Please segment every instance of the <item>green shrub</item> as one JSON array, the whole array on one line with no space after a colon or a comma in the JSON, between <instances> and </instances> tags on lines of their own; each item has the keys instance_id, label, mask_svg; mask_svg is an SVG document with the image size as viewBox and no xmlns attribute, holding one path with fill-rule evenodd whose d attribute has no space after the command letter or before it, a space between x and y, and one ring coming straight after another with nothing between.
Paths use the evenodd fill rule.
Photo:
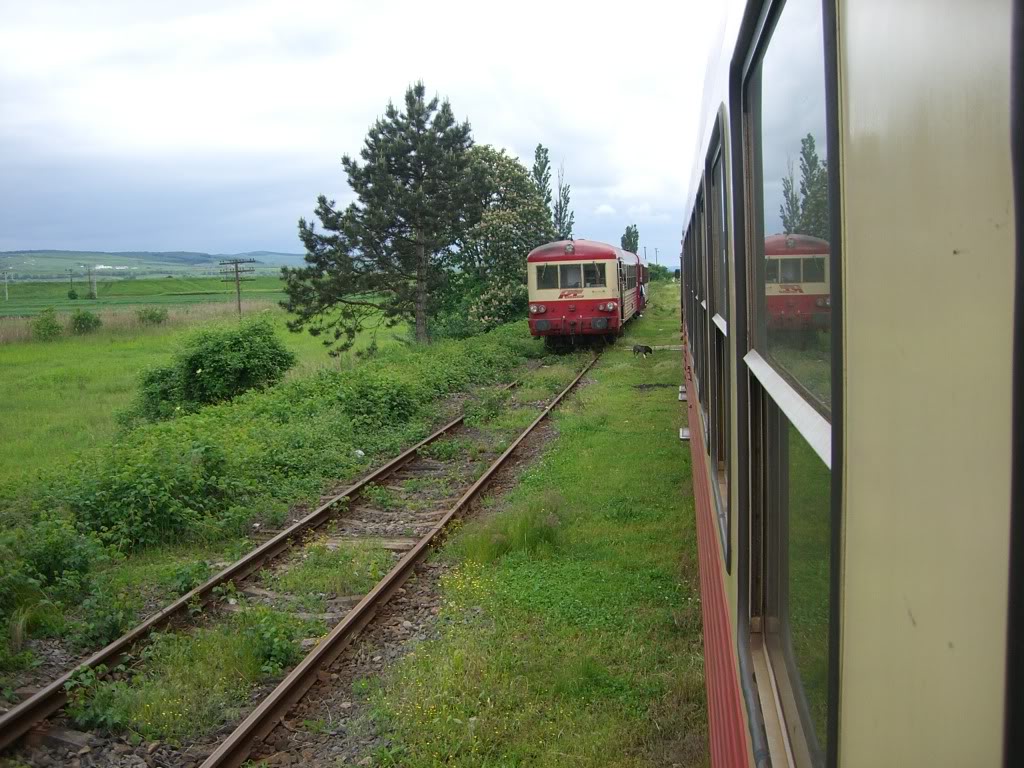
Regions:
<instances>
[{"instance_id":1,"label":"green shrub","mask_svg":"<svg viewBox=\"0 0 1024 768\"><path fill-rule=\"evenodd\" d=\"M242 636L248 638L252 643L264 673L275 675L300 659L300 647L297 641L301 635L301 625L289 615L263 606L248 609L239 614L238 621Z\"/></svg>"},{"instance_id":2,"label":"green shrub","mask_svg":"<svg viewBox=\"0 0 1024 768\"><path fill-rule=\"evenodd\" d=\"M162 324L168 319L168 309L161 307L144 307L136 310L136 315L137 319L140 324L154 326Z\"/></svg>"},{"instance_id":3,"label":"green shrub","mask_svg":"<svg viewBox=\"0 0 1024 768\"><path fill-rule=\"evenodd\" d=\"M102 324L101 318L94 313L87 310L76 310L73 314L71 320L71 331L76 334L87 334L98 330Z\"/></svg>"},{"instance_id":4,"label":"green shrub","mask_svg":"<svg viewBox=\"0 0 1024 768\"><path fill-rule=\"evenodd\" d=\"M47 308L40 313L31 323L32 331L34 338L41 341L51 341L58 338L62 335L63 329L60 323L57 319L54 308Z\"/></svg>"},{"instance_id":5,"label":"green shrub","mask_svg":"<svg viewBox=\"0 0 1024 768\"><path fill-rule=\"evenodd\" d=\"M67 292L67 296L69 300L78 300L78 295L77 291L73 288L72 288Z\"/></svg>"},{"instance_id":6,"label":"green shrub","mask_svg":"<svg viewBox=\"0 0 1024 768\"><path fill-rule=\"evenodd\" d=\"M80 580L103 555L102 547L94 537L81 534L69 520L57 517L47 517L36 522L19 540L19 549L29 572L45 585L52 585L67 579Z\"/></svg>"},{"instance_id":7,"label":"green shrub","mask_svg":"<svg viewBox=\"0 0 1024 768\"><path fill-rule=\"evenodd\" d=\"M350 371L325 371L269 389L244 393L231 402L208 407L172 420L141 424L105 448L84 455L50 484L46 503L66 506L84 528L96 533L103 543L124 551L181 539L216 541L241 532L247 523L292 502L316 499L328 483L354 476L368 461L394 453L428 433L435 399L477 385L492 384L529 356L543 354L542 346L533 343L522 325L511 325L462 342L440 342L428 347L389 348ZM169 376L154 376L153 386L174 384ZM459 452L467 445L437 446L436 450Z\"/></svg>"},{"instance_id":8,"label":"green shrub","mask_svg":"<svg viewBox=\"0 0 1024 768\"><path fill-rule=\"evenodd\" d=\"M251 389L263 388L277 383L295 361L295 356L276 336L270 321L263 319L246 321L236 328L201 331L190 338L171 364L148 371L141 376L139 397L133 411L149 420L158 420L195 411L198 407L230 400Z\"/></svg>"},{"instance_id":9,"label":"green shrub","mask_svg":"<svg viewBox=\"0 0 1024 768\"><path fill-rule=\"evenodd\" d=\"M84 618L74 626L71 639L74 644L84 648L107 645L128 630L135 622L135 615L139 606L136 600L123 593L117 593L107 589L99 589L82 602Z\"/></svg>"},{"instance_id":10,"label":"green shrub","mask_svg":"<svg viewBox=\"0 0 1024 768\"><path fill-rule=\"evenodd\" d=\"M391 372L379 372L365 373L358 371L338 391L345 411L360 427L377 427L406 422L416 414L420 406L427 398L423 387L418 383Z\"/></svg>"},{"instance_id":11,"label":"green shrub","mask_svg":"<svg viewBox=\"0 0 1024 768\"><path fill-rule=\"evenodd\" d=\"M171 587L178 595L184 595L206 581L211 576L211 567L205 562L199 561L192 563L184 564L176 568L172 577Z\"/></svg>"}]
</instances>

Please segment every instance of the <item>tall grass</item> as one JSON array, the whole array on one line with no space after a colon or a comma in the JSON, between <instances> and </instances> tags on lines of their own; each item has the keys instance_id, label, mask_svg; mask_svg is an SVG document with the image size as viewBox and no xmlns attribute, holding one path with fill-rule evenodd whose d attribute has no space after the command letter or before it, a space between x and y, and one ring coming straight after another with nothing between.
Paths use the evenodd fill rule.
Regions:
<instances>
[{"instance_id":1,"label":"tall grass","mask_svg":"<svg viewBox=\"0 0 1024 768\"><path fill-rule=\"evenodd\" d=\"M167 320L156 326L141 321L136 311L137 307L106 309L95 312L100 318L102 325L96 335L102 338L122 338L157 332L162 328L190 328L204 325L214 320L226 319L238 314L236 303L219 302L215 303L200 303L167 308ZM32 325L33 317L0 316L0 345L33 341ZM275 310L276 304L265 300L247 300L242 302L243 316L266 310ZM57 313L57 317L64 329L64 335L70 335L70 321L73 313L69 311ZM91 309L86 303L81 308Z\"/></svg>"}]
</instances>

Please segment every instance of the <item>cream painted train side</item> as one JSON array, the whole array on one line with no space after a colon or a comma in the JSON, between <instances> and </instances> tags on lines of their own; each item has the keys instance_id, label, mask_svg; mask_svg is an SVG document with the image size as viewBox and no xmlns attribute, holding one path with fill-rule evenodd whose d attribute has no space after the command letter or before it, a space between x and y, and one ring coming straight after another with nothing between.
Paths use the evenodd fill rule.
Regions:
<instances>
[{"instance_id":1,"label":"cream painted train side","mask_svg":"<svg viewBox=\"0 0 1024 768\"><path fill-rule=\"evenodd\" d=\"M716 766L1024 766L1021 582L1024 578L1022 488L1021 263L1021 162L1021 10L1008 0L939 0L928 4L874 0L724 2L706 77L697 160L689 176L681 255L685 369L699 541L712 764ZM824 240L829 245L825 289L830 320L798 333L770 320L770 305L786 287L764 244Z\"/></svg>"}]
</instances>

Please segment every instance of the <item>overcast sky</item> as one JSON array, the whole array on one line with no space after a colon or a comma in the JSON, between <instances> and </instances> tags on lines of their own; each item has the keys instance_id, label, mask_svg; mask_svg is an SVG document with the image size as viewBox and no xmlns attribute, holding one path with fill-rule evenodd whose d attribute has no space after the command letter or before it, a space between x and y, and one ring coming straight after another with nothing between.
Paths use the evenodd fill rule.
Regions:
<instances>
[{"instance_id":1,"label":"overcast sky","mask_svg":"<svg viewBox=\"0 0 1024 768\"><path fill-rule=\"evenodd\" d=\"M311 213L319 192L346 203L351 197L339 161L343 153L357 154L370 123L417 78L450 101L457 115L470 119L476 141L504 147L530 165L537 141L548 146L555 166L563 161L576 216L575 235L617 243L627 224L636 223L650 256L677 258L687 178L695 146L707 37L715 4L704 0L613 3L517 2L232 2L55 2L0 0L0 249L183 250L234 252L261 249L300 252L295 222Z\"/></svg>"}]
</instances>

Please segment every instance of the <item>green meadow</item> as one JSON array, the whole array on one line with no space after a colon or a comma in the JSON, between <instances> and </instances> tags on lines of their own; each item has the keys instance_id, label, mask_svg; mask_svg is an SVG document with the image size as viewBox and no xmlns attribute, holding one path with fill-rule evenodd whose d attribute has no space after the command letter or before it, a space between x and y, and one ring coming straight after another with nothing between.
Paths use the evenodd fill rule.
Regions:
<instances>
[{"instance_id":1,"label":"green meadow","mask_svg":"<svg viewBox=\"0 0 1024 768\"><path fill-rule=\"evenodd\" d=\"M233 302L236 296L234 283L224 282L220 277L196 277L175 275L162 278L113 280L100 278L96 284L96 299L89 298L89 283L78 277L73 282L61 281L14 282L7 286L8 299L3 301L0 295L0 316L33 316L51 306L59 312L70 312L81 309L97 311L155 304L168 307L210 302ZM243 299L277 302L285 298L282 281L276 276L256 276L242 284ZM70 299L68 293L73 287L78 299Z\"/></svg>"},{"instance_id":2,"label":"green meadow","mask_svg":"<svg viewBox=\"0 0 1024 768\"><path fill-rule=\"evenodd\" d=\"M0 345L0 475L0 485L32 479L39 471L58 469L79 452L109 443L117 431L117 417L136 396L139 377L146 369L167 363L186 338L200 328L221 328L237 323L234 303L174 308L163 325L147 326L137 322L133 313L120 313L94 333L80 336L66 334L54 341L17 341ZM353 352L366 347L374 339L372 333L363 333L353 351L339 359L328 356L320 340L305 333L291 333L285 326L287 314L273 303L248 302L243 306L245 317L264 312L270 315L281 339L299 359L287 378L299 378L319 369L351 364ZM377 334L378 345L384 346L406 331L400 326ZM0 317L0 332L4 324L13 320Z\"/></svg>"}]
</instances>

